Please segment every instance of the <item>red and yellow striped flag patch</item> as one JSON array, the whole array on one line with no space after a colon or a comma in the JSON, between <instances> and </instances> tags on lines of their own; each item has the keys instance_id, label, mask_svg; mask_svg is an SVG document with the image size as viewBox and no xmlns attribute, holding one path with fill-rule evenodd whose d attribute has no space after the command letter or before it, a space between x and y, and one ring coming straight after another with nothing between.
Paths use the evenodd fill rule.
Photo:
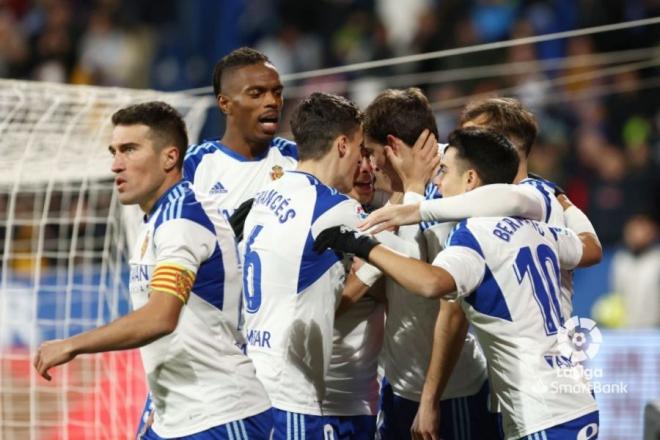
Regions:
<instances>
[{"instance_id":1,"label":"red and yellow striped flag patch","mask_svg":"<svg viewBox=\"0 0 660 440\"><path fill-rule=\"evenodd\" d=\"M195 274L191 271L180 266L169 263L158 265L154 270L149 289L170 294L171 294L182 300L184 304L187 303L195 278Z\"/></svg>"}]
</instances>

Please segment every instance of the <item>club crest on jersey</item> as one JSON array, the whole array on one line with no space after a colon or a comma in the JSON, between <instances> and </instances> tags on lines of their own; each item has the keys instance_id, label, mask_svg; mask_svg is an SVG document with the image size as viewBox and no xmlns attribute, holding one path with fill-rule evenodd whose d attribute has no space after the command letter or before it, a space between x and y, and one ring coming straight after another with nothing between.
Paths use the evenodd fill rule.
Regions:
<instances>
[{"instance_id":1,"label":"club crest on jersey","mask_svg":"<svg viewBox=\"0 0 660 440\"><path fill-rule=\"evenodd\" d=\"M270 174L272 180L276 180L282 177L284 173L284 171L282 167L278 165L274 165L276 166L273 166L271 171Z\"/></svg>"},{"instance_id":2,"label":"club crest on jersey","mask_svg":"<svg viewBox=\"0 0 660 440\"><path fill-rule=\"evenodd\" d=\"M355 209L355 211L359 218L363 220L367 218L368 214L367 214L362 206L363 205L357 205Z\"/></svg>"},{"instance_id":3,"label":"club crest on jersey","mask_svg":"<svg viewBox=\"0 0 660 440\"><path fill-rule=\"evenodd\" d=\"M142 259L144 256L146 252L149 241L149 236L147 235L144 240L142 244L141 249L140 258Z\"/></svg>"}]
</instances>

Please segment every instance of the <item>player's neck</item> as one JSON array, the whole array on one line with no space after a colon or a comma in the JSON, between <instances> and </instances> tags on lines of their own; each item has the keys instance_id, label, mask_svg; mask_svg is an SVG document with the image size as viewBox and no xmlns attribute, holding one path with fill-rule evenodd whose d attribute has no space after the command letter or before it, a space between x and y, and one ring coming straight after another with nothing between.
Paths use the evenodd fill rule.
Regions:
<instances>
[{"instance_id":1,"label":"player's neck","mask_svg":"<svg viewBox=\"0 0 660 440\"><path fill-rule=\"evenodd\" d=\"M151 212L155 205L166 192L175 185L181 181L182 177L181 172L169 173L166 178L158 188L152 193L143 200L139 202L140 209L142 210L145 215L149 216Z\"/></svg>"},{"instance_id":2,"label":"player's neck","mask_svg":"<svg viewBox=\"0 0 660 440\"><path fill-rule=\"evenodd\" d=\"M221 140L221 143L231 150L248 159L253 159L257 157L261 157L268 148L271 141L257 142L249 141L237 131L233 130L228 127L224 135Z\"/></svg>"},{"instance_id":3,"label":"player's neck","mask_svg":"<svg viewBox=\"0 0 660 440\"><path fill-rule=\"evenodd\" d=\"M334 177L335 173L333 167L328 165L325 161L320 161L307 160L298 162L297 171L305 172L312 175L324 184L333 187L335 186L335 181Z\"/></svg>"},{"instance_id":4,"label":"player's neck","mask_svg":"<svg viewBox=\"0 0 660 440\"><path fill-rule=\"evenodd\" d=\"M518 171L514 180L514 183L518 183L523 180L527 178L528 178L528 170L527 163L526 159L521 159L519 166Z\"/></svg>"}]
</instances>

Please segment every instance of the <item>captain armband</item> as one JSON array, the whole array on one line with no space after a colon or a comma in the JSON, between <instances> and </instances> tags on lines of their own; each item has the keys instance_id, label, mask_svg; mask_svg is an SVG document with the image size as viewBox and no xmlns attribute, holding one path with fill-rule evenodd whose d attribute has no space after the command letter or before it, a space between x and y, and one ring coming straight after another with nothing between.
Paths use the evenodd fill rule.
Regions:
<instances>
[{"instance_id":1,"label":"captain armband","mask_svg":"<svg viewBox=\"0 0 660 440\"><path fill-rule=\"evenodd\" d=\"M184 304L187 303L195 278L195 273L181 266L170 263L161 263L154 270L150 285L151 290L162 292L173 295L180 299Z\"/></svg>"}]
</instances>

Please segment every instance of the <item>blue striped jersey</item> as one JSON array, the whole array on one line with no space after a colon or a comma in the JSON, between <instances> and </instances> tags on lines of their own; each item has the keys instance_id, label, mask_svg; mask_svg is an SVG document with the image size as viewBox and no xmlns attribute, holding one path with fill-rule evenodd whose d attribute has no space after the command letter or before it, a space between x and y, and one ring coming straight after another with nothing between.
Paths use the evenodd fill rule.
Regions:
<instances>
[{"instance_id":1,"label":"blue striped jersey","mask_svg":"<svg viewBox=\"0 0 660 440\"><path fill-rule=\"evenodd\" d=\"M501 407L506 439L517 439L595 411L597 406L585 380L570 360L563 356L558 336L564 323L561 312L559 292L560 269L573 269L580 261L582 254L582 242L572 231L530 220L511 217L485 217L469 219L459 223L448 239L448 245L432 263L448 271L456 283L458 299L473 328L487 359L490 385Z\"/></svg>"},{"instance_id":2,"label":"blue striped jersey","mask_svg":"<svg viewBox=\"0 0 660 440\"><path fill-rule=\"evenodd\" d=\"M254 365L239 347L245 340L238 330L241 296L241 282L233 234L227 221L217 212L204 209L209 200L194 193L189 182L181 181L169 189L156 203L150 213L144 217L131 260L130 291L134 309L143 307L152 291L171 293L185 302L176 328L172 333L140 348L142 359L155 408L154 430L159 436L169 438L185 436L220 425L260 413L269 408L270 403L263 387L256 378Z\"/></svg>"},{"instance_id":3,"label":"blue striped jersey","mask_svg":"<svg viewBox=\"0 0 660 440\"><path fill-rule=\"evenodd\" d=\"M318 255L312 248L314 240L319 233L330 227L343 224L353 228L364 217L362 207L354 200L325 185L312 175L296 171L290 171L258 192L252 209L245 222L245 247L243 267L243 285L248 355L254 360L258 377L264 385L275 409L311 415L322 415L321 404L325 394L325 376L332 351L334 322L336 303L342 292L345 275L344 263L336 253L328 250Z\"/></svg>"},{"instance_id":4,"label":"blue striped jersey","mask_svg":"<svg viewBox=\"0 0 660 440\"><path fill-rule=\"evenodd\" d=\"M228 218L239 205L246 200L253 197L259 190L272 181L282 176L284 171L295 168L298 159L297 148L294 143L282 138L275 137L262 155L254 159L247 159L218 141L207 141L197 145L190 146L186 154L183 167L184 179L192 182L195 192L210 195L218 204L223 215Z\"/></svg>"}]
</instances>

